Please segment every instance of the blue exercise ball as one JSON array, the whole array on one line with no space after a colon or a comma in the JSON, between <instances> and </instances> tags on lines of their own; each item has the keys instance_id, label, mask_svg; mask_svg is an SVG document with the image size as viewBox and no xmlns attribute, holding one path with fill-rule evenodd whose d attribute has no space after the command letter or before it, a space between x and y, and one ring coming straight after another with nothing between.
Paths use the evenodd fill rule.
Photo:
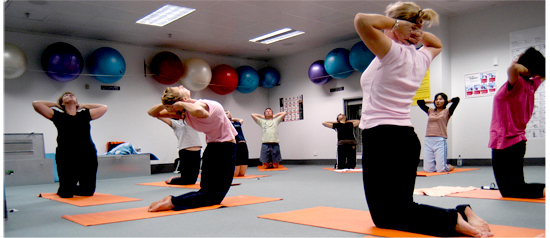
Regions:
<instances>
[{"instance_id":1,"label":"blue exercise ball","mask_svg":"<svg viewBox=\"0 0 550 238\"><path fill-rule=\"evenodd\" d=\"M261 69L259 73L260 77L260 85L265 88L271 88L275 86L279 83L280 79L280 74L275 68L271 67L266 67L262 69Z\"/></svg>"},{"instance_id":2,"label":"blue exercise ball","mask_svg":"<svg viewBox=\"0 0 550 238\"><path fill-rule=\"evenodd\" d=\"M83 69L84 65L84 61L82 56L80 52L73 46L67 43L61 42L57 42L47 47L42 54L41 63L43 69L49 77L53 79L58 81L65 82L71 81L75 79L79 76Z\"/></svg>"},{"instance_id":3,"label":"blue exercise ball","mask_svg":"<svg viewBox=\"0 0 550 238\"><path fill-rule=\"evenodd\" d=\"M375 55L368 49L364 43L364 42L361 41L357 43L351 48L349 55L349 62L353 69L359 72L364 72L364 71L370 64L375 57Z\"/></svg>"},{"instance_id":4,"label":"blue exercise ball","mask_svg":"<svg viewBox=\"0 0 550 238\"><path fill-rule=\"evenodd\" d=\"M342 48L336 48L328 53L325 59L324 65L326 72L334 78L341 79L345 78L352 74L354 69L351 66L349 62L349 50Z\"/></svg>"},{"instance_id":5,"label":"blue exercise ball","mask_svg":"<svg viewBox=\"0 0 550 238\"><path fill-rule=\"evenodd\" d=\"M332 78L326 71L324 67L324 62L323 60L319 60L312 63L313 64L309 67L308 74L308 75L310 79L314 84L318 84L323 85L330 81Z\"/></svg>"},{"instance_id":6,"label":"blue exercise ball","mask_svg":"<svg viewBox=\"0 0 550 238\"><path fill-rule=\"evenodd\" d=\"M106 84L114 83L121 79L125 73L126 67L125 61L122 55L116 50L112 48L108 47L103 47L96 50L91 54L87 60L87 65L90 72L94 78L103 83L108 83Z\"/></svg>"},{"instance_id":7,"label":"blue exercise ball","mask_svg":"<svg viewBox=\"0 0 550 238\"><path fill-rule=\"evenodd\" d=\"M236 69L236 70L238 77L238 82L237 91L241 92L242 93L248 93L252 92L258 87L259 83L259 76L256 70L253 68L249 66L241 66Z\"/></svg>"}]
</instances>

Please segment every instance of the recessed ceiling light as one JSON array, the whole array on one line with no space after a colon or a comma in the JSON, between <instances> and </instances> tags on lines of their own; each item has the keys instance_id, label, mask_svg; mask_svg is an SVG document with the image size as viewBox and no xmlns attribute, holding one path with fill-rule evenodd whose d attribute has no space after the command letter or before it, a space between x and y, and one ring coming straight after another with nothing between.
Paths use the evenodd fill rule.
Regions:
<instances>
[{"instance_id":1,"label":"recessed ceiling light","mask_svg":"<svg viewBox=\"0 0 550 238\"><path fill-rule=\"evenodd\" d=\"M284 28L279 30L257 37L249 40L249 41L254 42L258 42L264 44L268 44L272 43L302 34L306 32L301 31L293 30L290 28Z\"/></svg>"},{"instance_id":2,"label":"recessed ceiling light","mask_svg":"<svg viewBox=\"0 0 550 238\"><path fill-rule=\"evenodd\" d=\"M165 5L152 13L136 21L136 23L157 26L164 26L196 10L196 9L189 8L172 5Z\"/></svg>"}]
</instances>

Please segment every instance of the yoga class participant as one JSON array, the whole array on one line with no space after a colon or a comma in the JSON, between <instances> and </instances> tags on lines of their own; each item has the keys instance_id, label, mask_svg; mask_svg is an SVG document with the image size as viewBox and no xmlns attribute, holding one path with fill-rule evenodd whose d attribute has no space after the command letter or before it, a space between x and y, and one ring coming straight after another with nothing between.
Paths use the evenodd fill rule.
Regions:
<instances>
[{"instance_id":1,"label":"yoga class participant","mask_svg":"<svg viewBox=\"0 0 550 238\"><path fill-rule=\"evenodd\" d=\"M80 196L92 196L95 192L98 163L97 152L96 148L91 136L91 128L90 121L97 119L104 115L107 110L107 106L100 104L79 104L73 93L67 91L61 95L57 102L41 101L33 101L34 110L44 117L52 121L57 129L58 133L57 138L57 145L55 158L59 180L59 188L56 194L63 198L70 198L75 195Z\"/></svg>"},{"instance_id":2,"label":"yoga class participant","mask_svg":"<svg viewBox=\"0 0 550 238\"><path fill-rule=\"evenodd\" d=\"M183 113L177 113L178 118L173 118L159 117L159 112L164 109L164 105L160 104L154 106L148 110L148 115L155 117L165 123L173 129L178 141L178 156L176 169L180 174L180 176L175 176L165 181L168 184L188 185L196 183L200 171L201 157L201 143L199 137L199 133L194 129L185 123Z\"/></svg>"},{"instance_id":3,"label":"yoga class participant","mask_svg":"<svg viewBox=\"0 0 550 238\"><path fill-rule=\"evenodd\" d=\"M430 26L438 23L438 14L431 9L422 9L413 2L397 2L388 6L385 15L357 13L354 23L357 33L370 51L376 56L361 76L361 85L363 92L363 98L361 123L363 146L363 181L365 195L372 219L377 227L445 237L461 234L478 237L487 237L493 235L487 223L476 215L468 205L460 205L452 209L447 209L415 203L412 196L415 184L417 168L419 161L421 146L410 119L410 104L431 62L442 51L442 43L436 36L421 29L426 25ZM422 43L422 47L417 50L415 44Z\"/></svg>"},{"instance_id":4,"label":"yoga class participant","mask_svg":"<svg viewBox=\"0 0 550 238\"><path fill-rule=\"evenodd\" d=\"M237 132L225 114L222 105L216 101L204 99L192 99L190 96L190 91L182 86L177 87L168 87L164 92L162 99L162 104L165 108L158 113L159 117L177 118L177 114L181 112L189 126L200 132L205 133L207 146L204 151L202 159L202 168L200 185L201 187L200 191L191 192L177 196L168 196L151 204L148 211L153 212L165 210L180 210L220 204L228 192L232 182L235 168L236 142L235 138Z\"/></svg>"},{"instance_id":5,"label":"yoga class participant","mask_svg":"<svg viewBox=\"0 0 550 238\"><path fill-rule=\"evenodd\" d=\"M527 198L538 198L545 197L545 184L537 183L526 183L524 177L523 167L527 141L525 129L532 116L534 108L534 94L541 84L545 79L545 57L538 51L533 48L529 48L518 58L514 60L508 69L508 80L498 91L494 97L492 118L491 122L489 148L492 148L492 164L495 178L500 192L503 197Z\"/></svg>"},{"instance_id":6,"label":"yoga class participant","mask_svg":"<svg viewBox=\"0 0 550 238\"><path fill-rule=\"evenodd\" d=\"M353 132L354 128L358 126L360 122L359 120L347 120L347 117L343 114L340 113L337 117L337 121L326 121L322 123L325 127L333 129L337 132L338 143L337 150L337 163L334 169L355 169L356 165L356 147L357 143Z\"/></svg>"},{"instance_id":7,"label":"yoga class participant","mask_svg":"<svg viewBox=\"0 0 550 238\"><path fill-rule=\"evenodd\" d=\"M457 96L449 101L446 93L439 93L435 95L434 100L417 100L417 103L421 109L427 113L429 117L428 121L424 147L424 154L423 167L425 172L448 172L454 170L454 166L447 164L447 127L449 119L453 114L460 100ZM426 106L426 103L434 103L435 108L433 109ZM449 102L453 102L448 110L446 107Z\"/></svg>"}]
</instances>

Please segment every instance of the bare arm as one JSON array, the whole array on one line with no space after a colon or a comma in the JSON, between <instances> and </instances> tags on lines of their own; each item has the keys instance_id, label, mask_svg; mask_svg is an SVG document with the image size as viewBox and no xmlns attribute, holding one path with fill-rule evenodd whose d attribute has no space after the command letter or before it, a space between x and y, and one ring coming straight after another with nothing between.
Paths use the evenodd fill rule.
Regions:
<instances>
[{"instance_id":1,"label":"bare arm","mask_svg":"<svg viewBox=\"0 0 550 238\"><path fill-rule=\"evenodd\" d=\"M179 101L175 103L174 104L175 107L182 107L186 111L192 116L199 118L205 118L209 116L209 109L208 105L202 102L193 102L195 103Z\"/></svg>"},{"instance_id":2,"label":"bare arm","mask_svg":"<svg viewBox=\"0 0 550 238\"><path fill-rule=\"evenodd\" d=\"M53 117L54 113L53 109L50 107L59 107L59 105L58 104L54 102L44 101L34 101L32 104L35 111L42 115L44 117L48 119L50 119Z\"/></svg>"},{"instance_id":3,"label":"bare arm","mask_svg":"<svg viewBox=\"0 0 550 238\"><path fill-rule=\"evenodd\" d=\"M428 32L422 32L422 34L420 38L419 37L419 42L421 42L426 49L427 50L431 53L433 59L434 58L442 51L442 43L439 38L438 38L434 35Z\"/></svg>"},{"instance_id":4,"label":"bare arm","mask_svg":"<svg viewBox=\"0 0 550 238\"><path fill-rule=\"evenodd\" d=\"M322 125L328 128L333 129L333 124L337 123L339 122L333 121L324 121L326 122L322 122Z\"/></svg>"},{"instance_id":5,"label":"bare arm","mask_svg":"<svg viewBox=\"0 0 550 238\"><path fill-rule=\"evenodd\" d=\"M370 51L379 58L383 58L389 51L391 47L392 40L385 35L382 30L391 30L396 22L395 19L381 15L375 14L368 14L360 13L355 16L354 22L355 28L360 37ZM394 33L401 43L407 45L411 44L406 40L409 40L412 32L414 24L403 20L398 20L399 22L397 28L393 30Z\"/></svg>"},{"instance_id":6,"label":"bare arm","mask_svg":"<svg viewBox=\"0 0 550 238\"><path fill-rule=\"evenodd\" d=\"M528 76L529 74L528 69L524 66L520 64L516 64L518 63L515 61L509 66L508 71L508 81L511 86L514 86L517 81L523 76Z\"/></svg>"},{"instance_id":7,"label":"bare arm","mask_svg":"<svg viewBox=\"0 0 550 238\"><path fill-rule=\"evenodd\" d=\"M108 108L106 105L100 104L79 104L79 108L85 108L89 109L92 120L98 119L99 118L105 114Z\"/></svg>"},{"instance_id":8,"label":"bare arm","mask_svg":"<svg viewBox=\"0 0 550 238\"><path fill-rule=\"evenodd\" d=\"M167 124L168 126L172 127L172 119L170 118L162 117L158 117L156 118L163 122Z\"/></svg>"},{"instance_id":9,"label":"bare arm","mask_svg":"<svg viewBox=\"0 0 550 238\"><path fill-rule=\"evenodd\" d=\"M158 104L153 106L147 111L147 112L150 116L158 118L179 118L177 114L175 113L168 112L164 107L163 104Z\"/></svg>"},{"instance_id":10,"label":"bare arm","mask_svg":"<svg viewBox=\"0 0 550 238\"><path fill-rule=\"evenodd\" d=\"M239 122L242 126L244 122L244 120L243 119L237 118L232 118L232 121Z\"/></svg>"},{"instance_id":11,"label":"bare arm","mask_svg":"<svg viewBox=\"0 0 550 238\"><path fill-rule=\"evenodd\" d=\"M275 118L279 117L283 117L286 116L287 112L286 111L282 111L282 112L277 113L274 115L272 116Z\"/></svg>"},{"instance_id":12,"label":"bare arm","mask_svg":"<svg viewBox=\"0 0 550 238\"><path fill-rule=\"evenodd\" d=\"M251 116L254 121L257 122L257 120L261 118L261 119L265 119L265 117L263 115L254 113L251 113Z\"/></svg>"},{"instance_id":13,"label":"bare arm","mask_svg":"<svg viewBox=\"0 0 550 238\"><path fill-rule=\"evenodd\" d=\"M357 127L359 125L360 121L361 120L347 120L347 122L352 122L353 123L353 127Z\"/></svg>"}]
</instances>

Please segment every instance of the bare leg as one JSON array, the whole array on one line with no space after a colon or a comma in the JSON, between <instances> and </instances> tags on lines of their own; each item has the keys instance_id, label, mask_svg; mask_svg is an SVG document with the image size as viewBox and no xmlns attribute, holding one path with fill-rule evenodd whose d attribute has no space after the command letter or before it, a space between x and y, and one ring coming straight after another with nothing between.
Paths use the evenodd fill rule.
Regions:
<instances>
[{"instance_id":1,"label":"bare leg","mask_svg":"<svg viewBox=\"0 0 550 238\"><path fill-rule=\"evenodd\" d=\"M488 223L476 215L470 207L466 207L465 211L464 209L464 213L468 219L468 223L479 230L488 237L495 235L490 230Z\"/></svg>"},{"instance_id":2,"label":"bare leg","mask_svg":"<svg viewBox=\"0 0 550 238\"><path fill-rule=\"evenodd\" d=\"M236 177L240 176L240 167L238 164L236 167L235 165L234 177Z\"/></svg>"},{"instance_id":3,"label":"bare leg","mask_svg":"<svg viewBox=\"0 0 550 238\"><path fill-rule=\"evenodd\" d=\"M175 207L172 203L171 200L172 196L168 196L159 201L153 202L148 209L149 212L154 212L161 211L170 210Z\"/></svg>"},{"instance_id":4,"label":"bare leg","mask_svg":"<svg viewBox=\"0 0 550 238\"><path fill-rule=\"evenodd\" d=\"M457 214L457 223L455 227L455 230L460 233L463 234L470 236L477 237L482 237L484 238L488 236L486 235L484 236L480 230L474 227L464 220L460 214Z\"/></svg>"},{"instance_id":5,"label":"bare leg","mask_svg":"<svg viewBox=\"0 0 550 238\"><path fill-rule=\"evenodd\" d=\"M249 165L240 165L240 171L238 175L239 176L245 176L248 166Z\"/></svg>"}]
</instances>

